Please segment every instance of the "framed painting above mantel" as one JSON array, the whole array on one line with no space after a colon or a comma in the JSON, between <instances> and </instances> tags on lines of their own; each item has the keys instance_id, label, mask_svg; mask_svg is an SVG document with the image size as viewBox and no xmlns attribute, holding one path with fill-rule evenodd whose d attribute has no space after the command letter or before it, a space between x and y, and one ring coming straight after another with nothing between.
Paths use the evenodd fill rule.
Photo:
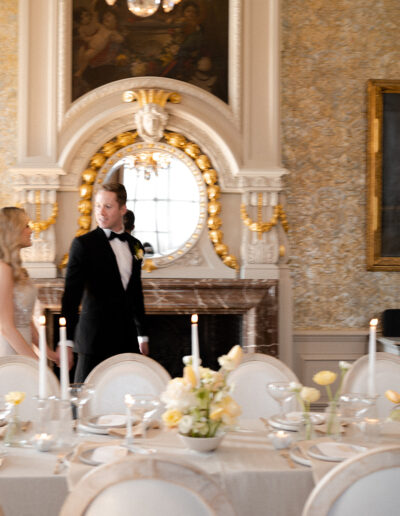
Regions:
<instances>
[{"instance_id":1,"label":"framed painting above mantel","mask_svg":"<svg viewBox=\"0 0 400 516\"><path fill-rule=\"evenodd\" d=\"M367 206L368 210L367 223L367 269L374 271L400 271L400 80L368 80L368 144L367 157L368 191Z\"/></svg>"}]
</instances>

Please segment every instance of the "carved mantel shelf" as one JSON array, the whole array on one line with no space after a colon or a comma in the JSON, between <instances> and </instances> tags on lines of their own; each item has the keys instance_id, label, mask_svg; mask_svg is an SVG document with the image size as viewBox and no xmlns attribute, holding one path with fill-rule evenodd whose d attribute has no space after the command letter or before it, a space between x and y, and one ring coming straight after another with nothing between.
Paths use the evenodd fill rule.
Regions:
<instances>
[{"instance_id":1,"label":"carved mantel shelf","mask_svg":"<svg viewBox=\"0 0 400 516\"><path fill-rule=\"evenodd\" d=\"M278 356L278 281L271 279L262 280L240 279L203 279L159 278L152 279L144 278L143 284L146 312L150 314L174 315L195 313L204 314L234 314L242 316L243 325L242 330L243 335L242 345L246 352L258 352ZM35 280L39 293L39 300L43 309L52 312L56 312L60 310L62 296L64 285L64 279Z\"/></svg>"}]
</instances>

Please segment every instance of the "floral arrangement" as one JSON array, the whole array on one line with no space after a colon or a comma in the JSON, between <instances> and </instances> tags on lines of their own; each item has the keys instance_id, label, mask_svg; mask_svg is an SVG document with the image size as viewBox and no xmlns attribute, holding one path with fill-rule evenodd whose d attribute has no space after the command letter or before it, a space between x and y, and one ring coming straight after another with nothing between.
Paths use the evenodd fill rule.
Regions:
<instances>
[{"instance_id":1,"label":"floral arrangement","mask_svg":"<svg viewBox=\"0 0 400 516\"><path fill-rule=\"evenodd\" d=\"M303 413L303 418L305 433L304 437L307 440L311 439L312 435L312 424L310 414L310 408L311 404L319 400L320 396L320 392L318 389L311 387L307 387L295 382L290 382L290 390L295 393L297 399Z\"/></svg>"},{"instance_id":2,"label":"floral arrangement","mask_svg":"<svg viewBox=\"0 0 400 516\"><path fill-rule=\"evenodd\" d=\"M313 376L313 381L320 386L325 386L327 394L330 404L328 412L327 429L327 435L338 432L338 428L334 428L338 425L337 416L337 404L341 393L344 376L351 367L350 363L343 361L339 361L340 377L338 387L334 395L332 392L331 386L336 380L338 375L334 372L328 370L320 371Z\"/></svg>"},{"instance_id":3,"label":"floral arrangement","mask_svg":"<svg viewBox=\"0 0 400 516\"><path fill-rule=\"evenodd\" d=\"M400 421L400 393L397 392L393 390L387 390L385 393L386 398L390 401L396 405L391 411L389 415L389 419L393 421Z\"/></svg>"},{"instance_id":4,"label":"floral arrangement","mask_svg":"<svg viewBox=\"0 0 400 516\"><path fill-rule=\"evenodd\" d=\"M242 356L241 346L235 345L228 354L217 358L221 368L217 371L199 366L199 379L196 375L191 363L191 357L186 357L183 377L174 378L168 383L167 388L161 395L161 400L166 404L166 411L161 415L164 423L168 428L178 427L179 433L192 437L213 437L224 428L234 425L241 411L239 406L230 395L231 387L227 385L227 375L240 364Z\"/></svg>"}]
</instances>

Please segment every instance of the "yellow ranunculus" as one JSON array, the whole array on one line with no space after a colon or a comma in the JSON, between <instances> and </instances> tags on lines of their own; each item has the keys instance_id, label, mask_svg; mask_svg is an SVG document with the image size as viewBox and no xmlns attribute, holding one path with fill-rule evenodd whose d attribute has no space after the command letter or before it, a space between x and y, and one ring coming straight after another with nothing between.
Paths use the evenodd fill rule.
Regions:
<instances>
[{"instance_id":1,"label":"yellow ranunculus","mask_svg":"<svg viewBox=\"0 0 400 516\"><path fill-rule=\"evenodd\" d=\"M222 419L225 424L233 424L236 418L241 414L241 410L239 406L234 399L229 396L225 396L220 402L213 404L210 408L210 420L217 421Z\"/></svg>"},{"instance_id":2,"label":"yellow ranunculus","mask_svg":"<svg viewBox=\"0 0 400 516\"><path fill-rule=\"evenodd\" d=\"M195 387L197 383L197 379L192 366L190 365L188 365L184 367L184 371L183 380L192 385L192 387Z\"/></svg>"},{"instance_id":3,"label":"yellow ranunculus","mask_svg":"<svg viewBox=\"0 0 400 516\"><path fill-rule=\"evenodd\" d=\"M179 422L183 416L182 412L176 409L170 409L168 410L162 414L162 419L165 425L170 428L177 426Z\"/></svg>"},{"instance_id":4,"label":"yellow ranunculus","mask_svg":"<svg viewBox=\"0 0 400 516\"><path fill-rule=\"evenodd\" d=\"M17 405L23 402L25 398L25 392L16 391L12 391L5 395L5 401L10 404Z\"/></svg>"},{"instance_id":5,"label":"yellow ranunculus","mask_svg":"<svg viewBox=\"0 0 400 516\"><path fill-rule=\"evenodd\" d=\"M300 397L305 401L311 403L318 401L320 397L320 391L317 389L310 387L303 387L300 392Z\"/></svg>"},{"instance_id":6,"label":"yellow ranunculus","mask_svg":"<svg viewBox=\"0 0 400 516\"><path fill-rule=\"evenodd\" d=\"M242 359L243 353L242 349L240 345L234 345L228 353L228 358L234 362L235 366L239 365Z\"/></svg>"},{"instance_id":7,"label":"yellow ranunculus","mask_svg":"<svg viewBox=\"0 0 400 516\"><path fill-rule=\"evenodd\" d=\"M324 386L334 383L337 377L337 374L331 371L320 371L313 376L313 381L319 385Z\"/></svg>"},{"instance_id":8,"label":"yellow ranunculus","mask_svg":"<svg viewBox=\"0 0 400 516\"><path fill-rule=\"evenodd\" d=\"M385 393L386 398L390 401L396 404L399 404L400 402L400 393L397 392L393 390L387 390Z\"/></svg>"}]
</instances>

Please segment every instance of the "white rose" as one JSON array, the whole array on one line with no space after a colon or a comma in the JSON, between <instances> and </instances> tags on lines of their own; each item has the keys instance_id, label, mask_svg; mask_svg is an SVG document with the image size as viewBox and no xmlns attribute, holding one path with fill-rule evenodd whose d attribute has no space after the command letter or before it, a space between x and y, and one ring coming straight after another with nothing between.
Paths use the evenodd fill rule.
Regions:
<instances>
[{"instance_id":1,"label":"white rose","mask_svg":"<svg viewBox=\"0 0 400 516\"><path fill-rule=\"evenodd\" d=\"M193 417L189 415L184 415L179 422L178 429L179 427L179 432L183 434L188 434L192 428L193 422Z\"/></svg>"}]
</instances>

